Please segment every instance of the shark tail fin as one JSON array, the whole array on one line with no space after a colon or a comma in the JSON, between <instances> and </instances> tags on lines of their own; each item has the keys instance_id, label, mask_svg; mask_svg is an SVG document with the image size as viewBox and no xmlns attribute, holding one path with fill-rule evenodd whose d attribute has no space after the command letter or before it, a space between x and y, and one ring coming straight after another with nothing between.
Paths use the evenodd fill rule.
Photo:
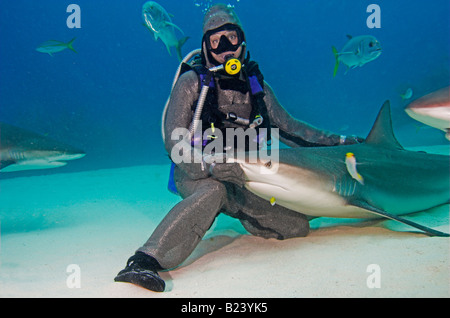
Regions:
<instances>
[{"instance_id":1,"label":"shark tail fin","mask_svg":"<svg viewBox=\"0 0 450 318\"><path fill-rule=\"evenodd\" d=\"M76 53L78 53L73 47L73 43L76 39L76 37L74 38L68 43L67 42L67 47L71 50Z\"/></svg>"},{"instance_id":2,"label":"shark tail fin","mask_svg":"<svg viewBox=\"0 0 450 318\"><path fill-rule=\"evenodd\" d=\"M181 49L182 47L186 42L189 38L190 37L185 37L178 41L178 42L176 46L177 55L180 62L181 62L183 58L182 56Z\"/></svg>"},{"instance_id":3,"label":"shark tail fin","mask_svg":"<svg viewBox=\"0 0 450 318\"><path fill-rule=\"evenodd\" d=\"M333 77L335 77L337 73L339 66L340 62L339 61L339 54L337 49L335 48L337 47L332 46L333 53L335 57L336 61L333 74Z\"/></svg>"}]
</instances>

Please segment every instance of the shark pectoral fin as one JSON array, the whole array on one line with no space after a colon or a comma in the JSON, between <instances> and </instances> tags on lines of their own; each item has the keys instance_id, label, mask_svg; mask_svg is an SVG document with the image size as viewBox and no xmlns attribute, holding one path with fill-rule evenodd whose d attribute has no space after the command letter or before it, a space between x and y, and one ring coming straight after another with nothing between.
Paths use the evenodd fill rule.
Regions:
<instances>
[{"instance_id":1,"label":"shark pectoral fin","mask_svg":"<svg viewBox=\"0 0 450 318\"><path fill-rule=\"evenodd\" d=\"M16 162L12 160L8 160L6 161L1 161L0 164L0 171L1 171L9 166L14 165Z\"/></svg>"},{"instance_id":2,"label":"shark pectoral fin","mask_svg":"<svg viewBox=\"0 0 450 318\"><path fill-rule=\"evenodd\" d=\"M368 203L364 201L357 200L349 201L349 204L362 208L380 216L397 221L418 229L422 231L426 234L430 236L446 237L450 237L450 235L446 233L438 231L403 218L389 213L385 211L372 206Z\"/></svg>"}]
</instances>

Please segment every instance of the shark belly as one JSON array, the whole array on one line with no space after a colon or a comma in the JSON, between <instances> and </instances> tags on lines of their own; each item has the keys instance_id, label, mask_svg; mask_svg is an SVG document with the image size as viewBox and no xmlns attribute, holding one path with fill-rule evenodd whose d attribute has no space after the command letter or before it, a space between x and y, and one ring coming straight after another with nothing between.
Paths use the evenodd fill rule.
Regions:
<instances>
[{"instance_id":1,"label":"shark belly","mask_svg":"<svg viewBox=\"0 0 450 318\"><path fill-rule=\"evenodd\" d=\"M268 201L274 200L274 204L278 204L286 208L296 212L311 216L320 217L347 218L372 218L377 216L370 212L362 208L348 204L346 199L337 193L332 191L327 191L303 184L297 184L294 192L284 188L272 188L270 192L267 191L266 184L255 182L247 182L246 187L249 191Z\"/></svg>"},{"instance_id":2,"label":"shark belly","mask_svg":"<svg viewBox=\"0 0 450 318\"><path fill-rule=\"evenodd\" d=\"M430 108L426 108L406 109L407 114L412 118L427 125L441 130L446 131L450 128L450 107L432 108L431 106Z\"/></svg>"}]
</instances>

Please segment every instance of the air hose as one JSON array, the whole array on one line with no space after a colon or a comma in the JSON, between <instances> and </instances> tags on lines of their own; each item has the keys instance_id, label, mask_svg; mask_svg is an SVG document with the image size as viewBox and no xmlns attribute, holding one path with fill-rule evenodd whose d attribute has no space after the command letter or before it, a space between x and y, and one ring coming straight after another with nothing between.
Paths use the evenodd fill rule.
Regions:
<instances>
[{"instance_id":1,"label":"air hose","mask_svg":"<svg viewBox=\"0 0 450 318\"><path fill-rule=\"evenodd\" d=\"M190 138L192 139L193 136L198 127L206 98L209 90L209 86L214 73L223 70L230 75L236 75L241 71L242 65L239 59L234 58L231 54L226 60L227 61L223 64L209 69L204 81L197 104L192 123L190 129ZM187 64L194 56L201 53L201 49L196 49L188 54L181 62L178 68L172 85L171 92L165 106L162 117L162 125L161 129L163 141L165 142L165 121L167 113L168 106L170 102L170 97L178 79L180 75L182 65L185 63Z\"/></svg>"}]
</instances>

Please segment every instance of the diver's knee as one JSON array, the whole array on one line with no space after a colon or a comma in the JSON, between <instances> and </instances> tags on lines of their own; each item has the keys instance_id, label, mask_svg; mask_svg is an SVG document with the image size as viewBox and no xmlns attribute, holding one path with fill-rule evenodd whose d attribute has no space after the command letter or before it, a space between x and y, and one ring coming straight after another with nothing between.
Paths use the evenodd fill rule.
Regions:
<instances>
[{"instance_id":1,"label":"diver's knee","mask_svg":"<svg viewBox=\"0 0 450 318\"><path fill-rule=\"evenodd\" d=\"M310 232L310 226L309 222L306 217L302 215L298 215L297 217L292 219L288 219L281 231L282 233L283 239L297 238L302 237L306 237Z\"/></svg>"},{"instance_id":2,"label":"diver's knee","mask_svg":"<svg viewBox=\"0 0 450 318\"><path fill-rule=\"evenodd\" d=\"M254 223L247 220L240 220L240 221L243 226L251 235L259 237L266 239L275 239L282 240L283 238L281 234L267 228L263 228Z\"/></svg>"},{"instance_id":3,"label":"diver's knee","mask_svg":"<svg viewBox=\"0 0 450 318\"><path fill-rule=\"evenodd\" d=\"M283 234L283 240L286 239L295 238L306 237L310 233L310 229L309 222L303 224L297 228L294 229Z\"/></svg>"},{"instance_id":4,"label":"diver's knee","mask_svg":"<svg viewBox=\"0 0 450 318\"><path fill-rule=\"evenodd\" d=\"M226 186L222 183L218 181L210 179L209 181L202 185L202 186L199 192L208 197L208 199L211 199L221 203L222 204L224 203L227 196L227 191Z\"/></svg>"}]
</instances>

